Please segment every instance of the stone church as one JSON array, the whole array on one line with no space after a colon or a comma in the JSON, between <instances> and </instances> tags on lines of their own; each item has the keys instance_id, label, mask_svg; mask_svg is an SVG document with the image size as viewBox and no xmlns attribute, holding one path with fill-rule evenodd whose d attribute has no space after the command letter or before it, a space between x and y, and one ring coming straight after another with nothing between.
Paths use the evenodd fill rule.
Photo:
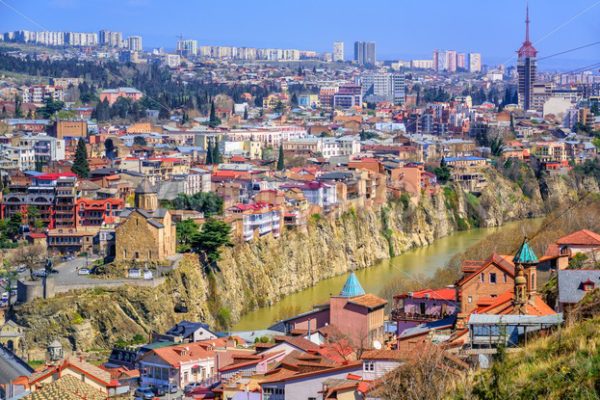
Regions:
<instances>
[{"instance_id":1,"label":"stone church","mask_svg":"<svg viewBox=\"0 0 600 400\"><path fill-rule=\"evenodd\" d=\"M158 194L147 179L144 179L135 190L135 208L124 210L121 215L121 222L116 228L115 235L116 245L115 243L116 261L157 262L163 261L176 253L176 228L169 211L158 207Z\"/></svg>"}]
</instances>

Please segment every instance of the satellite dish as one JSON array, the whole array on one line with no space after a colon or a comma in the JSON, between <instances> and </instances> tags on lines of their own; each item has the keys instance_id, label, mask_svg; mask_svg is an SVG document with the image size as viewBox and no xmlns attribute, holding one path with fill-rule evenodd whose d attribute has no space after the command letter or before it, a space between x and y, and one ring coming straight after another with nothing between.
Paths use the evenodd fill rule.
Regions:
<instances>
[{"instance_id":1,"label":"satellite dish","mask_svg":"<svg viewBox=\"0 0 600 400\"><path fill-rule=\"evenodd\" d=\"M373 343L373 347L378 350L382 349L382 345L378 340L374 340Z\"/></svg>"}]
</instances>

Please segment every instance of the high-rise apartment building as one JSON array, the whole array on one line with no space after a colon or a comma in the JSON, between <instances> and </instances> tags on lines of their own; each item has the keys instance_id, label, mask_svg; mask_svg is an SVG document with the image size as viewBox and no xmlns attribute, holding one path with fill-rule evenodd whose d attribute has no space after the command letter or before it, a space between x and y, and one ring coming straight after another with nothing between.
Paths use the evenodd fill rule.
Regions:
<instances>
[{"instance_id":1,"label":"high-rise apartment building","mask_svg":"<svg viewBox=\"0 0 600 400\"><path fill-rule=\"evenodd\" d=\"M529 110L532 106L533 86L536 80L536 63L537 51L533 46L530 40L529 29L529 17L528 6L526 12L526 27L525 40L518 52L517 70L518 76L518 99L520 107L525 110Z\"/></svg>"},{"instance_id":2,"label":"high-rise apartment building","mask_svg":"<svg viewBox=\"0 0 600 400\"><path fill-rule=\"evenodd\" d=\"M333 62L343 62L345 57L344 50L344 42L334 42L333 45Z\"/></svg>"},{"instance_id":3,"label":"high-rise apartment building","mask_svg":"<svg viewBox=\"0 0 600 400\"><path fill-rule=\"evenodd\" d=\"M469 72L474 73L482 72L481 71L482 67L482 63L481 54L479 53L470 53L469 56Z\"/></svg>"},{"instance_id":4,"label":"high-rise apartment building","mask_svg":"<svg viewBox=\"0 0 600 400\"><path fill-rule=\"evenodd\" d=\"M439 61L440 57L440 53L436 48L433 52L432 60L433 62L433 68L435 71L439 71L440 70L439 65L440 67Z\"/></svg>"},{"instance_id":5,"label":"high-rise apartment building","mask_svg":"<svg viewBox=\"0 0 600 400\"><path fill-rule=\"evenodd\" d=\"M182 56L189 57L193 56L196 56L198 52L198 48L197 41L195 40L179 40L177 43L177 52Z\"/></svg>"},{"instance_id":6,"label":"high-rise apartment building","mask_svg":"<svg viewBox=\"0 0 600 400\"><path fill-rule=\"evenodd\" d=\"M467 58L465 53L458 53L457 56L457 69L466 70L467 68Z\"/></svg>"},{"instance_id":7,"label":"high-rise apartment building","mask_svg":"<svg viewBox=\"0 0 600 400\"><path fill-rule=\"evenodd\" d=\"M457 68L457 52L452 50L451 50L446 51L445 69L449 72L456 72Z\"/></svg>"},{"instance_id":8,"label":"high-rise apartment building","mask_svg":"<svg viewBox=\"0 0 600 400\"><path fill-rule=\"evenodd\" d=\"M376 62L376 50L374 42L354 42L354 60L357 64L362 65L368 65L373 66Z\"/></svg>"},{"instance_id":9,"label":"high-rise apartment building","mask_svg":"<svg viewBox=\"0 0 600 400\"><path fill-rule=\"evenodd\" d=\"M114 32L106 30L101 30L98 34L99 44L102 46L117 48L122 47L123 37L121 32Z\"/></svg>"},{"instance_id":10,"label":"high-rise apartment building","mask_svg":"<svg viewBox=\"0 0 600 400\"><path fill-rule=\"evenodd\" d=\"M359 79L362 90L362 96L368 101L390 101L396 104L403 104L405 100L405 84L404 75L393 73L364 73Z\"/></svg>"},{"instance_id":11,"label":"high-rise apartment building","mask_svg":"<svg viewBox=\"0 0 600 400\"><path fill-rule=\"evenodd\" d=\"M130 36L128 39L128 49L132 51L142 51L143 46L142 45L142 37L140 36Z\"/></svg>"}]
</instances>

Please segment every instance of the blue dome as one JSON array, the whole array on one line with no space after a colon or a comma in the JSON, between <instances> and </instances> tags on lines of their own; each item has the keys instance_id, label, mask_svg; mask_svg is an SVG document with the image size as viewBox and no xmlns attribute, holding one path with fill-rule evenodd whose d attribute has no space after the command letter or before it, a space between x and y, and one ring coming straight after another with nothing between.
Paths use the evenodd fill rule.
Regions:
<instances>
[{"instance_id":1,"label":"blue dome","mask_svg":"<svg viewBox=\"0 0 600 400\"><path fill-rule=\"evenodd\" d=\"M341 297L354 297L364 295L365 291L363 289L354 272L352 272L347 279L340 294Z\"/></svg>"},{"instance_id":2,"label":"blue dome","mask_svg":"<svg viewBox=\"0 0 600 400\"><path fill-rule=\"evenodd\" d=\"M533 250L528 243L527 239L525 239L517 252L512 260L516 264L534 264L538 263L538 259L536 255Z\"/></svg>"}]
</instances>

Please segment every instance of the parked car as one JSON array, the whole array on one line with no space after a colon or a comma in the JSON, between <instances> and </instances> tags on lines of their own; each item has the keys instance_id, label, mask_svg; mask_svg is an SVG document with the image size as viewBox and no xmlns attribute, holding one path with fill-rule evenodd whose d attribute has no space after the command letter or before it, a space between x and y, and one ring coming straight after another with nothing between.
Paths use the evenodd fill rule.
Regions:
<instances>
[{"instance_id":1,"label":"parked car","mask_svg":"<svg viewBox=\"0 0 600 400\"><path fill-rule=\"evenodd\" d=\"M200 383L194 382L192 383L190 383L185 386L184 391L185 394L188 395L195 389L201 387Z\"/></svg>"},{"instance_id":2,"label":"parked car","mask_svg":"<svg viewBox=\"0 0 600 400\"><path fill-rule=\"evenodd\" d=\"M156 397L157 396L164 396L166 393L165 386L164 388L161 384L160 386L156 386L152 387L152 390Z\"/></svg>"},{"instance_id":3,"label":"parked car","mask_svg":"<svg viewBox=\"0 0 600 400\"><path fill-rule=\"evenodd\" d=\"M38 277L46 277L47 275L47 273L45 269L38 269L33 272L33 276Z\"/></svg>"},{"instance_id":4,"label":"parked car","mask_svg":"<svg viewBox=\"0 0 600 400\"><path fill-rule=\"evenodd\" d=\"M171 385L163 385L159 386L165 391L165 395L168 391L168 393L174 394L178 392L178 386L174 384L169 384Z\"/></svg>"},{"instance_id":5,"label":"parked car","mask_svg":"<svg viewBox=\"0 0 600 400\"><path fill-rule=\"evenodd\" d=\"M81 268L80 270L79 268L78 275L90 275L91 272L90 269L86 268Z\"/></svg>"},{"instance_id":6,"label":"parked car","mask_svg":"<svg viewBox=\"0 0 600 400\"><path fill-rule=\"evenodd\" d=\"M154 393L150 387L140 387L138 388L137 388L134 394L135 396L145 400L152 400L156 397Z\"/></svg>"}]
</instances>

